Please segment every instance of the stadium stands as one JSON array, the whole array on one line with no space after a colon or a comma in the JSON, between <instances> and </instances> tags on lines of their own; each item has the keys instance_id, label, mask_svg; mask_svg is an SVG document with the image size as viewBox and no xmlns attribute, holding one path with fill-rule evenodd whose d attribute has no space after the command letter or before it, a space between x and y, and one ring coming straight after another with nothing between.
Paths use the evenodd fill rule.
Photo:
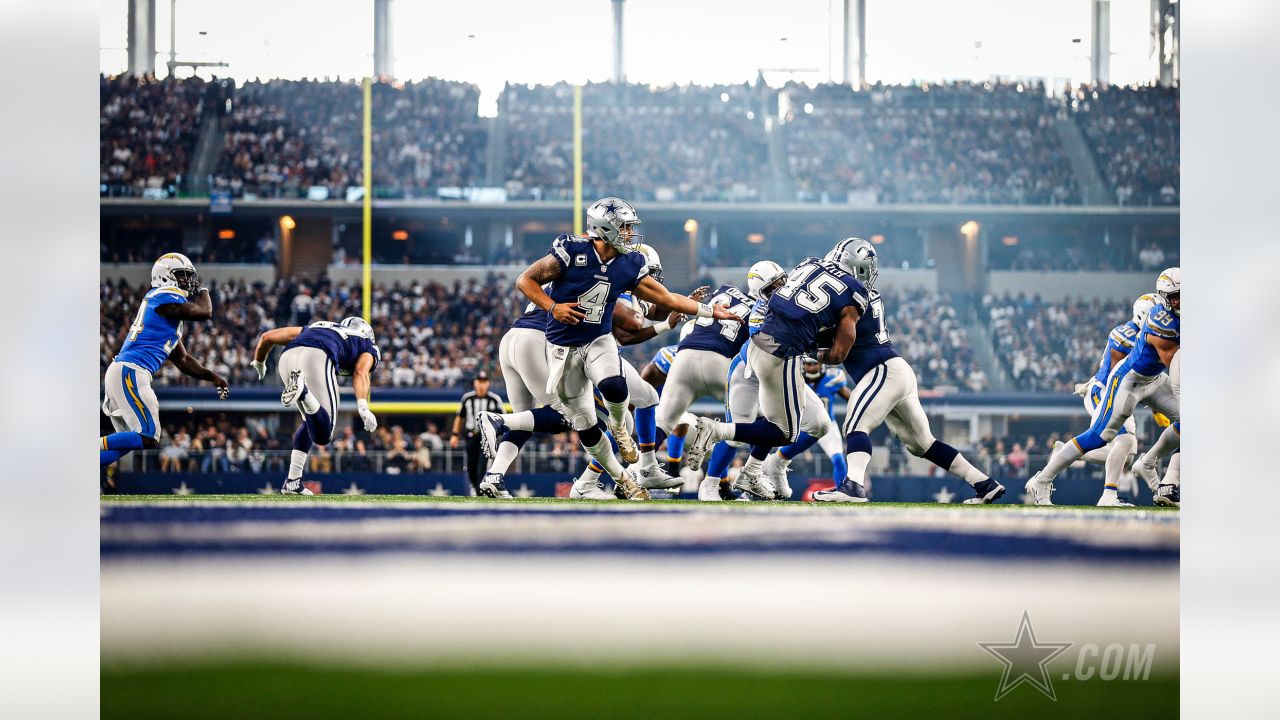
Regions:
<instances>
[{"instance_id":1,"label":"stadium stands","mask_svg":"<svg viewBox=\"0 0 1280 720\"><path fill-rule=\"evenodd\" d=\"M1070 97L1073 114L1089 141L1100 169L1119 203L1123 205L1175 205L1179 204L1180 142L1180 110L1178 87L1104 87L1081 87Z\"/></svg>"},{"instance_id":2,"label":"stadium stands","mask_svg":"<svg viewBox=\"0 0 1280 720\"><path fill-rule=\"evenodd\" d=\"M1048 303L1038 297L1016 296L985 296L982 301L983 313L988 322L996 354L1021 391L1071 392L1075 384L1086 380L1096 371L1106 336L1111 329L1128 318L1130 309L1127 303L1077 299L1064 303Z\"/></svg>"},{"instance_id":3,"label":"stadium stands","mask_svg":"<svg viewBox=\"0 0 1280 720\"><path fill-rule=\"evenodd\" d=\"M176 195L188 168L198 135L206 83L199 78L158 81L153 79L124 77L109 78L100 76L100 182L102 195L139 197L144 195L166 197Z\"/></svg>"}]
</instances>

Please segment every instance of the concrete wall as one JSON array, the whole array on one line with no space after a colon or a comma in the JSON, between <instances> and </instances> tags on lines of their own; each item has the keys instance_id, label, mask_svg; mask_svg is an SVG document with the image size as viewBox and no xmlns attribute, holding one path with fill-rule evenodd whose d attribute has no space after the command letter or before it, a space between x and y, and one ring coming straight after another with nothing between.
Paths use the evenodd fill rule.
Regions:
<instances>
[{"instance_id":1,"label":"concrete wall","mask_svg":"<svg viewBox=\"0 0 1280 720\"><path fill-rule=\"evenodd\" d=\"M1140 294L1153 291L1158 273L1098 272L1041 272L1019 271L990 271L988 279L988 289L994 295L1025 293L1029 296L1038 294L1047 301L1055 301L1070 297L1098 298L1131 301Z\"/></svg>"},{"instance_id":2,"label":"concrete wall","mask_svg":"<svg viewBox=\"0 0 1280 720\"><path fill-rule=\"evenodd\" d=\"M196 266L200 276L205 282L212 281L245 279L250 282L274 283L276 276L275 266L267 264L215 264L201 263ZM100 276L102 281L116 281L123 278L132 286L149 285L152 263L104 264L100 264Z\"/></svg>"}]
</instances>

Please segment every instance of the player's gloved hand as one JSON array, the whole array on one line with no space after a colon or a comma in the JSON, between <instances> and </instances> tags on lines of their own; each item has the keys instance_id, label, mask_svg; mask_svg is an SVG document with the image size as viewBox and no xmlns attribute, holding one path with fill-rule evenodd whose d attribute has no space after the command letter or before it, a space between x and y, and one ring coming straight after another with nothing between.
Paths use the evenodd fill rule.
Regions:
<instances>
[{"instance_id":1,"label":"player's gloved hand","mask_svg":"<svg viewBox=\"0 0 1280 720\"><path fill-rule=\"evenodd\" d=\"M1076 384L1074 387L1073 392L1076 395L1083 397L1087 394L1088 388L1091 383L1087 381L1085 382Z\"/></svg>"},{"instance_id":2,"label":"player's gloved hand","mask_svg":"<svg viewBox=\"0 0 1280 720\"><path fill-rule=\"evenodd\" d=\"M256 371L260 382L264 380L267 369L266 362L255 360L251 362L251 367Z\"/></svg>"},{"instance_id":3,"label":"player's gloved hand","mask_svg":"<svg viewBox=\"0 0 1280 720\"><path fill-rule=\"evenodd\" d=\"M229 395L229 386L227 381L223 378L215 373L211 381L213 385L214 385L220 400L225 400Z\"/></svg>"},{"instance_id":4,"label":"player's gloved hand","mask_svg":"<svg viewBox=\"0 0 1280 720\"><path fill-rule=\"evenodd\" d=\"M554 303L551 309L551 313L556 320L568 325L574 325L579 323L586 317L585 313L577 309L579 303L574 302L570 303Z\"/></svg>"},{"instance_id":5,"label":"player's gloved hand","mask_svg":"<svg viewBox=\"0 0 1280 720\"><path fill-rule=\"evenodd\" d=\"M688 295L688 297L696 301L700 302L708 296L710 290L710 286L700 286Z\"/></svg>"},{"instance_id":6,"label":"player's gloved hand","mask_svg":"<svg viewBox=\"0 0 1280 720\"><path fill-rule=\"evenodd\" d=\"M377 427L377 420L373 413L370 411L367 400L361 399L357 399L357 410L360 417L367 432L373 432Z\"/></svg>"},{"instance_id":7,"label":"player's gloved hand","mask_svg":"<svg viewBox=\"0 0 1280 720\"><path fill-rule=\"evenodd\" d=\"M1158 412L1153 413L1153 418L1158 427L1165 428L1171 424L1171 420L1163 414Z\"/></svg>"}]
</instances>

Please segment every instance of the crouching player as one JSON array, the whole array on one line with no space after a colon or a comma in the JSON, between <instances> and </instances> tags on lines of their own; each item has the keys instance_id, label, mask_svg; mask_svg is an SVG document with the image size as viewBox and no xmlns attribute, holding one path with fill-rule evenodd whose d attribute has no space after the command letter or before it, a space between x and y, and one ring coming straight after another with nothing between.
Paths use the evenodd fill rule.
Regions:
<instances>
[{"instance_id":1,"label":"crouching player","mask_svg":"<svg viewBox=\"0 0 1280 720\"><path fill-rule=\"evenodd\" d=\"M293 435L293 449L286 481L281 490L282 494L312 495L312 491L302 486L302 477L312 444L327 445L332 438L338 406L338 376L351 376L357 409L366 431L373 432L378 422L368 406L371 371L377 366L380 356L371 326L360 317L347 317L339 323L319 321L305 327L287 327L270 330L260 336L251 365L261 381L266 375L266 360L275 344L286 346L278 361L278 373L285 385L281 395L281 404L298 408L303 420Z\"/></svg>"}]
</instances>

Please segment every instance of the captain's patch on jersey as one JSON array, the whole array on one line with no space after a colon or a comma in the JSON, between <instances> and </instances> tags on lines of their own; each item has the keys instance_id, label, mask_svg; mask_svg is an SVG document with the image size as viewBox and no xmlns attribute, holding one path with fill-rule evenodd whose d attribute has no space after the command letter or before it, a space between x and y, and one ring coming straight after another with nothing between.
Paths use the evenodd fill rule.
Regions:
<instances>
[{"instance_id":1,"label":"captain's patch on jersey","mask_svg":"<svg viewBox=\"0 0 1280 720\"><path fill-rule=\"evenodd\" d=\"M587 265L587 256L580 254L575 256L575 266L584 267Z\"/></svg>"}]
</instances>

